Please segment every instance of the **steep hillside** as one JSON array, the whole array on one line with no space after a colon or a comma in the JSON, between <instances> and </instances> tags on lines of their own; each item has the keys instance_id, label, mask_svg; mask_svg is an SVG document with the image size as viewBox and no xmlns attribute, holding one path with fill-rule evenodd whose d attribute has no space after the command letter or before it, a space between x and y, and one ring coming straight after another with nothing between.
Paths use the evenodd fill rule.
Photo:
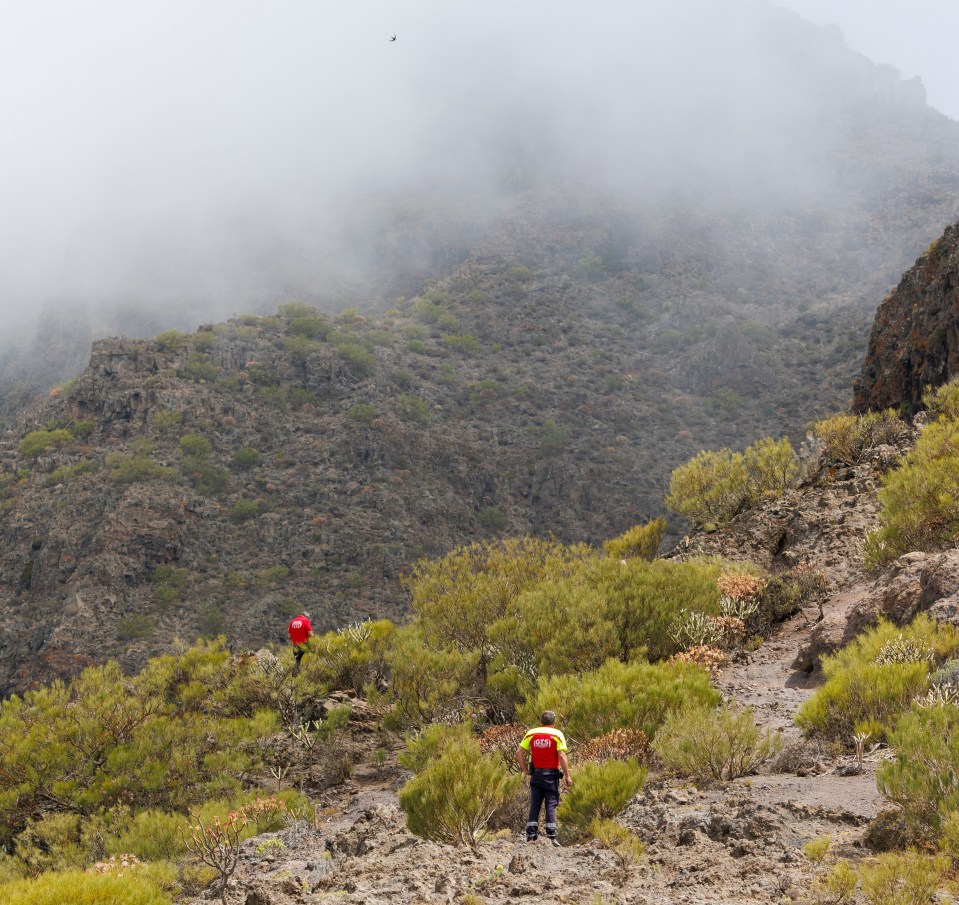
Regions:
<instances>
[{"instance_id":1,"label":"steep hillside","mask_svg":"<svg viewBox=\"0 0 959 905\"><path fill-rule=\"evenodd\" d=\"M857 411L904 406L913 412L921 405L924 389L942 385L959 373L959 224L951 224L929 247L880 306L870 336L868 350L856 388L854 405Z\"/></svg>"}]
</instances>

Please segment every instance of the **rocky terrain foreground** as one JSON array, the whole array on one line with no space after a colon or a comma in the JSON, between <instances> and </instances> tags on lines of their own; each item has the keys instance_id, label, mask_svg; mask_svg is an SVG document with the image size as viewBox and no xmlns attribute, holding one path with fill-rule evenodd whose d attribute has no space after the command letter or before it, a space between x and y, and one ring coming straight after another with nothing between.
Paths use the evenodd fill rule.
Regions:
<instances>
[{"instance_id":1,"label":"rocky terrain foreground","mask_svg":"<svg viewBox=\"0 0 959 905\"><path fill-rule=\"evenodd\" d=\"M686 540L678 552L732 552L731 545L768 568L809 561L825 572L832 586L821 608L811 604L782 623L758 650L743 654L719 672L715 682L728 699L753 708L757 722L784 735L783 751L754 776L702 788L652 772L645 786L618 818L646 844L646 858L624 875L611 852L594 842L558 848L523 842L523 816L517 807L514 832L502 831L481 842L475 851L427 842L409 834L395 794L406 778L395 766L372 767L368 758L378 718L358 701L351 722L356 769L344 786L318 794L316 820L246 842L228 901L248 905L290 905L302 902L397 903L508 902L520 900L572 903L643 903L659 905L805 901L824 865L813 863L803 852L804 843L829 835L829 860L842 856L854 861L872 854L865 840L872 820L886 807L874 784L876 767L889 752L883 747L867 748L861 766L848 750L831 750L803 738L793 724L794 713L818 685L817 658L881 612L896 621L931 606L948 619L951 597L959 588L959 558L952 553L908 555L881 577L863 576L859 543L873 523L879 474L900 451L889 446L876 450L864 465L839 471L827 464L788 498L742 515L723 531Z\"/></svg>"}]
</instances>

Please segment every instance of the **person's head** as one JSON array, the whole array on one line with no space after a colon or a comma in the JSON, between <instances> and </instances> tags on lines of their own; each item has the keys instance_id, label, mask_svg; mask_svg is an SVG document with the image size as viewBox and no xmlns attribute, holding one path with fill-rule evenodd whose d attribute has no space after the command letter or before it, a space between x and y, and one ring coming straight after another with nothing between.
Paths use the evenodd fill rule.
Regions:
<instances>
[{"instance_id":1,"label":"person's head","mask_svg":"<svg viewBox=\"0 0 959 905\"><path fill-rule=\"evenodd\" d=\"M303 616L307 619L311 619L310 613L304 610L301 614Z\"/></svg>"},{"instance_id":2,"label":"person's head","mask_svg":"<svg viewBox=\"0 0 959 905\"><path fill-rule=\"evenodd\" d=\"M541 724L545 726L552 726L556 721L556 715L554 711L550 710L546 710L541 715Z\"/></svg>"}]
</instances>

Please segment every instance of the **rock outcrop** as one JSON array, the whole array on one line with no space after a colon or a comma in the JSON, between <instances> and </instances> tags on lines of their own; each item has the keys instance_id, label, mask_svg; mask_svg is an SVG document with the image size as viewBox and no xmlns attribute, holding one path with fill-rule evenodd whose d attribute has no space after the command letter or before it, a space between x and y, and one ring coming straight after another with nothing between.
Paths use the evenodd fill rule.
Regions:
<instances>
[{"instance_id":1,"label":"rock outcrop","mask_svg":"<svg viewBox=\"0 0 959 905\"><path fill-rule=\"evenodd\" d=\"M921 405L923 390L941 385L959 373L959 222L948 227L945 231L904 275L898 286L880 305L871 333L868 350L856 388L854 405L855 411L879 410L891 407L914 411Z\"/></svg>"}]
</instances>

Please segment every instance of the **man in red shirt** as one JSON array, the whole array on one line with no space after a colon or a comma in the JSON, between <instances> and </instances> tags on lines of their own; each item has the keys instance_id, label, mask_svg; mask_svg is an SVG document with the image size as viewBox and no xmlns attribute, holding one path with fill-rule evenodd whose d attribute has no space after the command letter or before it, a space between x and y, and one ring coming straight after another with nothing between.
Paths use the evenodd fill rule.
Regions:
<instances>
[{"instance_id":1,"label":"man in red shirt","mask_svg":"<svg viewBox=\"0 0 959 905\"><path fill-rule=\"evenodd\" d=\"M288 633L290 640L294 647L295 666L293 670L294 674L298 674L301 660L307 649L307 641L313 634L309 613L305 611L292 619L288 627Z\"/></svg>"},{"instance_id":2,"label":"man in red shirt","mask_svg":"<svg viewBox=\"0 0 959 905\"><path fill-rule=\"evenodd\" d=\"M556 716L553 711L545 711L541 716L542 725L528 731L516 751L516 759L523 773L530 781L530 809L526 829L527 843L535 842L538 837L539 814L544 801L546 810L544 827L546 835L552 845L559 846L557 835L556 810L560 799L560 781L563 780L565 788L570 788L572 784L567 756L567 745L563 733L554 727ZM530 757L532 772L527 761L527 752Z\"/></svg>"}]
</instances>

